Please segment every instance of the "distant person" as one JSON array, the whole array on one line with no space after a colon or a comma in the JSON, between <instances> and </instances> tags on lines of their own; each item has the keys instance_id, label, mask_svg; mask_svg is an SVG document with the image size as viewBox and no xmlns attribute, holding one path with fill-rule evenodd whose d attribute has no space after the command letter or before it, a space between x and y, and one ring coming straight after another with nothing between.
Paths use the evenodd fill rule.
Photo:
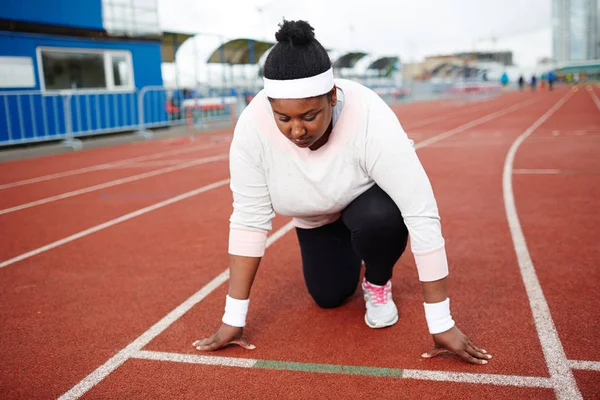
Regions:
<instances>
[{"instance_id":1,"label":"distant person","mask_svg":"<svg viewBox=\"0 0 600 400\"><path fill-rule=\"evenodd\" d=\"M548 76L548 85L549 91L552 91L553 89L554 83L556 80L556 75L554 71L549 71Z\"/></svg>"},{"instance_id":2,"label":"distant person","mask_svg":"<svg viewBox=\"0 0 600 400\"><path fill-rule=\"evenodd\" d=\"M525 83L525 79L524 78L521 74L518 80L518 85L520 90L522 91L524 88Z\"/></svg>"},{"instance_id":3,"label":"distant person","mask_svg":"<svg viewBox=\"0 0 600 400\"><path fill-rule=\"evenodd\" d=\"M507 86L509 81L508 74L505 72L504 72L501 77L501 82L502 86Z\"/></svg>"},{"instance_id":4,"label":"distant person","mask_svg":"<svg viewBox=\"0 0 600 400\"><path fill-rule=\"evenodd\" d=\"M243 111L237 123L230 151L230 170L233 207L229 228L230 277L222 324L215 334L192 344L198 350L216 350L231 343L253 349L243 336L251 288L266 247L267 238L275 213L294 218L306 288L314 301L321 308L338 308L348 301L360 286L366 308L364 323L371 328L386 328L398 322L398 310L393 300L391 279L394 266L405 251L409 237L424 298L423 309L434 347L422 356L427 359L448 350L469 363L486 364L491 356L477 346L459 330L451 315L447 286L448 265L437 205L430 182L413 146L391 108L372 90L356 82L334 78L331 61L326 50L315 37L312 27L306 21L284 21L275 35L277 42L268 55L264 67L264 88ZM275 284L269 289L278 296L286 296L285 289ZM300 345L314 341L315 337L305 337ZM365 279L360 280L363 261L365 265ZM275 320L272 328L285 333ZM290 313L302 312L292 304ZM323 338L334 341L339 338Z\"/></svg>"},{"instance_id":5,"label":"distant person","mask_svg":"<svg viewBox=\"0 0 600 400\"><path fill-rule=\"evenodd\" d=\"M531 90L534 91L536 90L537 82L537 78L535 74L534 73L531 77L530 86L531 86Z\"/></svg>"}]
</instances>

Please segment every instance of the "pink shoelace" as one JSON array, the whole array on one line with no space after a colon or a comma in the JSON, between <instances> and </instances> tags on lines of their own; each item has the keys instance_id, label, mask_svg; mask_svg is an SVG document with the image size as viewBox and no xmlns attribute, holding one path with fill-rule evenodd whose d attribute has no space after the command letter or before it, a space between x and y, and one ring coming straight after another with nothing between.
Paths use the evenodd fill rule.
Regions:
<instances>
[{"instance_id":1,"label":"pink shoelace","mask_svg":"<svg viewBox=\"0 0 600 400\"><path fill-rule=\"evenodd\" d=\"M383 286L377 286L372 284L365 280L363 285L370 295L373 304L381 305L382 304L386 304L388 299L388 295L391 291L391 284L389 281Z\"/></svg>"}]
</instances>

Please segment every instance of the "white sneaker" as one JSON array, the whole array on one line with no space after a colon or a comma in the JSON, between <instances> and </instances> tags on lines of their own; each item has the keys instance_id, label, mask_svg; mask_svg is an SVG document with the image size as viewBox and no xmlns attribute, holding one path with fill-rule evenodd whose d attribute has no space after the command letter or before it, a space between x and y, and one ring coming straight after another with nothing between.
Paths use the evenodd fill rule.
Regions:
<instances>
[{"instance_id":1,"label":"white sneaker","mask_svg":"<svg viewBox=\"0 0 600 400\"><path fill-rule=\"evenodd\" d=\"M384 328L395 324L398 320L398 310L392 298L392 285L390 280L383 286L374 285L368 282L363 277L362 288L366 305L365 321L368 326L372 328Z\"/></svg>"}]
</instances>

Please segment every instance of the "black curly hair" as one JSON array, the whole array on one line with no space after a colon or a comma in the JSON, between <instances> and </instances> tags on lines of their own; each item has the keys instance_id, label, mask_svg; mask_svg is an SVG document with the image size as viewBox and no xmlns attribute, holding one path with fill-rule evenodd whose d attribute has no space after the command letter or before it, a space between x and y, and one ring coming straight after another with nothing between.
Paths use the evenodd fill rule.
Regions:
<instances>
[{"instance_id":1,"label":"black curly hair","mask_svg":"<svg viewBox=\"0 0 600 400\"><path fill-rule=\"evenodd\" d=\"M325 49L315 37L314 30L312 26L307 22L302 20L294 21L288 21L284 19L283 23L279 25L280 29L275 35L277 43L272 49L265 62L263 73L266 79L282 80L306 78L320 74L328 70L332 66L331 61Z\"/></svg>"}]
</instances>

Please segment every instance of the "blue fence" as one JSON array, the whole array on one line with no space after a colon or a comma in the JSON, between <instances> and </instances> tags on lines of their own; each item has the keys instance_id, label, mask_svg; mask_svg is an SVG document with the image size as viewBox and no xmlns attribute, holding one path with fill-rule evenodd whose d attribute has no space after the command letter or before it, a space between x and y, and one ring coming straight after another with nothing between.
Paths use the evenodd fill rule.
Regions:
<instances>
[{"instance_id":1,"label":"blue fence","mask_svg":"<svg viewBox=\"0 0 600 400\"><path fill-rule=\"evenodd\" d=\"M138 109L137 105L138 101L138 93L136 92L110 94L104 93L87 93L75 95L65 95L66 109L66 118L71 121L73 136L102 134L117 131L131 130L136 129L139 124Z\"/></svg>"},{"instance_id":2,"label":"blue fence","mask_svg":"<svg viewBox=\"0 0 600 400\"><path fill-rule=\"evenodd\" d=\"M39 92L23 91L25 92L14 92L0 93L0 137L0 143L7 143L7 144L32 142L60 138L65 136L66 130L64 114L64 104L63 97L59 95L42 96Z\"/></svg>"},{"instance_id":3,"label":"blue fence","mask_svg":"<svg viewBox=\"0 0 600 400\"><path fill-rule=\"evenodd\" d=\"M186 124L191 127L211 121L235 118L235 105L237 101L236 97L220 98L177 98L172 91L162 87L147 87L138 91L120 92L93 91L45 93L37 91L16 91L0 92L0 146L4 146L53 140L62 140L73 141L80 137L127 131L146 132L148 128L158 128Z\"/></svg>"}]
</instances>

